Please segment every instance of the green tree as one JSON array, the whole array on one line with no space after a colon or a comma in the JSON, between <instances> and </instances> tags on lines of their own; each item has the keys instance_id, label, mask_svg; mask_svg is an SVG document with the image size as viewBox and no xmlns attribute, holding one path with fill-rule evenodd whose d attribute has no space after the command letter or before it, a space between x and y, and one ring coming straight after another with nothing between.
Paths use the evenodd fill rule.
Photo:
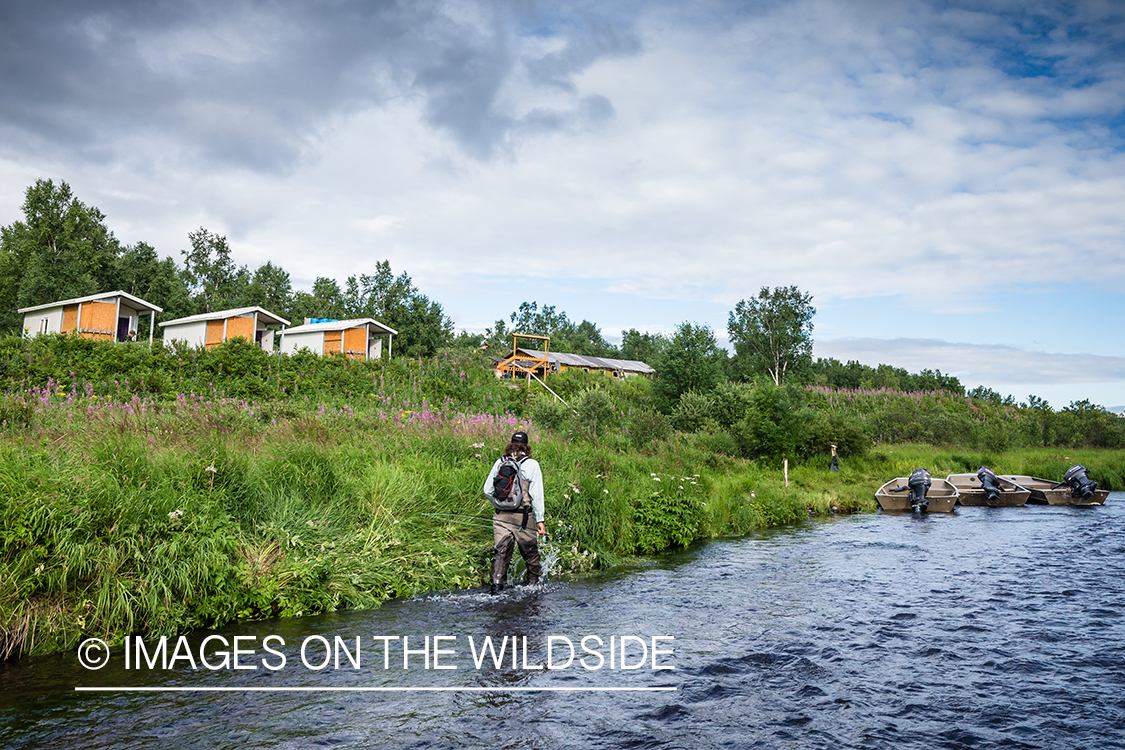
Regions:
<instances>
[{"instance_id":1,"label":"green tree","mask_svg":"<svg viewBox=\"0 0 1125 750\"><path fill-rule=\"evenodd\" d=\"M40 179L27 188L22 209L25 219L0 229L0 311L5 328L17 328L22 322L17 309L111 290L112 267L119 250L119 243L104 223L105 216L95 207L87 206L75 197L67 183Z\"/></svg>"},{"instance_id":2,"label":"green tree","mask_svg":"<svg viewBox=\"0 0 1125 750\"><path fill-rule=\"evenodd\" d=\"M803 445L806 441L813 414L807 407L803 390L792 385L780 387L767 381L758 384L752 391L746 415L734 429L734 437L744 455L753 458L762 458L778 463L787 458L795 457L799 446Z\"/></svg>"},{"instance_id":3,"label":"green tree","mask_svg":"<svg viewBox=\"0 0 1125 750\"><path fill-rule=\"evenodd\" d=\"M246 305L258 306L283 317L288 317L293 303L293 295L290 276L288 272L271 262L267 262L256 269L251 278L245 294L245 300Z\"/></svg>"},{"instance_id":4,"label":"green tree","mask_svg":"<svg viewBox=\"0 0 1125 750\"><path fill-rule=\"evenodd\" d=\"M483 336L482 346L491 356L502 357L506 356L511 353L512 342L511 333L513 332L508 329L505 320L497 320L492 327L487 328Z\"/></svg>"},{"instance_id":5,"label":"green tree","mask_svg":"<svg viewBox=\"0 0 1125 750\"><path fill-rule=\"evenodd\" d=\"M409 307L413 298L419 294L409 275L404 272L395 277L388 260L376 262L375 273L371 275L363 274L349 277L346 283L343 302L349 314L358 317L370 317L397 328L394 323L402 324L404 314Z\"/></svg>"},{"instance_id":6,"label":"green tree","mask_svg":"<svg viewBox=\"0 0 1125 750\"><path fill-rule=\"evenodd\" d=\"M658 333L642 333L635 328L624 331L621 349L621 355L623 359L644 362L652 366L661 358L668 348L670 341L668 337Z\"/></svg>"},{"instance_id":7,"label":"green tree","mask_svg":"<svg viewBox=\"0 0 1125 750\"><path fill-rule=\"evenodd\" d=\"M341 301L348 317L371 317L398 331L394 346L395 351L408 356L431 356L453 341L453 325L440 304L419 292L409 275L404 272L395 277L388 260L376 262L375 273L348 277Z\"/></svg>"},{"instance_id":8,"label":"green tree","mask_svg":"<svg viewBox=\"0 0 1125 750\"><path fill-rule=\"evenodd\" d=\"M1085 399L1080 401L1073 401L1055 415L1056 431L1056 441L1061 445L1077 447L1121 448L1125 443L1125 431L1122 427L1122 419L1102 407Z\"/></svg>"},{"instance_id":9,"label":"green tree","mask_svg":"<svg viewBox=\"0 0 1125 750\"><path fill-rule=\"evenodd\" d=\"M344 301L344 296L337 282L333 279L326 277L318 277L314 282L311 293L302 291L295 293L290 315L294 323L302 322L305 317L314 318L343 319L349 317Z\"/></svg>"},{"instance_id":10,"label":"green tree","mask_svg":"<svg viewBox=\"0 0 1125 750\"><path fill-rule=\"evenodd\" d=\"M1041 430L1042 443L1043 447L1048 447L1050 443L1052 431L1054 413L1049 404L1046 400L1034 395L1029 395L1027 407L1037 415Z\"/></svg>"},{"instance_id":11,"label":"green tree","mask_svg":"<svg viewBox=\"0 0 1125 750\"><path fill-rule=\"evenodd\" d=\"M202 228L189 233L190 250L183 250L184 262L184 276L193 294L198 312L212 312L230 307L245 298L245 291L249 287L250 277L247 268L236 266L231 257L231 250L226 238Z\"/></svg>"},{"instance_id":12,"label":"green tree","mask_svg":"<svg viewBox=\"0 0 1125 750\"><path fill-rule=\"evenodd\" d=\"M795 286L779 287L772 291L767 287L762 287L757 297L738 301L728 320L728 334L735 347L739 369L749 374L767 374L778 386L793 372L811 365L813 318L815 311L811 304L813 296L802 292Z\"/></svg>"},{"instance_id":13,"label":"green tree","mask_svg":"<svg viewBox=\"0 0 1125 750\"><path fill-rule=\"evenodd\" d=\"M618 350L603 337L600 328L590 321L583 319L574 329L568 342L569 351L576 354L587 356L615 358L619 356Z\"/></svg>"},{"instance_id":14,"label":"green tree","mask_svg":"<svg viewBox=\"0 0 1125 750\"><path fill-rule=\"evenodd\" d=\"M618 357L619 351L605 339L597 325L587 320L575 324L564 311L558 311L554 305L545 305L540 308L537 302L525 302L509 317L512 327L508 331L500 320L495 329L489 330L490 347L501 344L500 339L505 338L510 342L510 334L514 332L551 337L550 346L551 351L601 357Z\"/></svg>"},{"instance_id":15,"label":"green tree","mask_svg":"<svg viewBox=\"0 0 1125 750\"><path fill-rule=\"evenodd\" d=\"M857 389L861 387L865 375L872 369L855 360L850 360L845 364L834 358L829 357L825 359L819 358L812 364L813 383L837 389Z\"/></svg>"},{"instance_id":16,"label":"green tree","mask_svg":"<svg viewBox=\"0 0 1125 750\"><path fill-rule=\"evenodd\" d=\"M553 339L569 339L575 327L565 312L557 312L554 305L544 305L541 309L536 301L528 302L524 301L510 317L513 332L536 335L549 336Z\"/></svg>"},{"instance_id":17,"label":"green tree","mask_svg":"<svg viewBox=\"0 0 1125 750\"><path fill-rule=\"evenodd\" d=\"M134 245L124 247L113 263L114 281L108 286L121 290L152 303L162 308L161 319L169 320L194 314L195 310L189 291L181 272L171 257L159 258L154 248L146 243L140 241ZM147 338L148 317L140 316L140 338Z\"/></svg>"},{"instance_id":18,"label":"green tree","mask_svg":"<svg viewBox=\"0 0 1125 750\"><path fill-rule=\"evenodd\" d=\"M968 391L966 395L975 400L987 401L996 405L1007 406L1015 406L1014 398L1011 395L1004 397L998 392L984 385L980 385Z\"/></svg>"},{"instance_id":19,"label":"green tree","mask_svg":"<svg viewBox=\"0 0 1125 750\"><path fill-rule=\"evenodd\" d=\"M717 346L714 335L709 326L684 322L678 326L663 356L655 367L657 373L653 384L654 394L663 413L670 413L682 395L690 391L700 394L710 393L722 381L725 352Z\"/></svg>"},{"instance_id":20,"label":"green tree","mask_svg":"<svg viewBox=\"0 0 1125 750\"><path fill-rule=\"evenodd\" d=\"M444 313L442 306L424 295L416 294L410 298L409 303L401 308L401 312L391 318L394 323L387 323L399 331L394 344L394 350L404 355L414 357L435 355L440 349L449 345L453 338L453 323Z\"/></svg>"}]
</instances>

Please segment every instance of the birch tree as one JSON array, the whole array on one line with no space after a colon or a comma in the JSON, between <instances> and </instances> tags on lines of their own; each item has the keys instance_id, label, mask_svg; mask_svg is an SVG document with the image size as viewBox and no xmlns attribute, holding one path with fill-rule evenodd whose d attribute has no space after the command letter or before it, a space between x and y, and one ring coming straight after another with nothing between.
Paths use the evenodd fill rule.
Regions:
<instances>
[{"instance_id":1,"label":"birch tree","mask_svg":"<svg viewBox=\"0 0 1125 750\"><path fill-rule=\"evenodd\" d=\"M762 287L757 297L739 301L729 315L728 324L729 337L735 348L740 367L752 373L760 373L768 375L779 386L795 371L810 364L812 356L812 319L815 313L811 294L801 292L796 286L774 288Z\"/></svg>"}]
</instances>

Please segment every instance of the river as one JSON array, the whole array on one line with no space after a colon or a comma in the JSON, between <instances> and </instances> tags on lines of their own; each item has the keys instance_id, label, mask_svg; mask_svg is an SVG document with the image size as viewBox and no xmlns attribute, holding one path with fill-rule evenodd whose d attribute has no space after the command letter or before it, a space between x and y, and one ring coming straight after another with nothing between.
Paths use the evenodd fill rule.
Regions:
<instances>
[{"instance_id":1,"label":"river","mask_svg":"<svg viewBox=\"0 0 1125 750\"><path fill-rule=\"evenodd\" d=\"M0 666L0 748L707 748L730 747L871 748L1125 748L1125 493L1114 493L1104 508L960 508L953 515L862 514L701 545L590 581L511 589L495 599L479 592L454 592L389 603L377 610L247 624L167 642L168 670L155 661L126 669L120 647L98 671L82 668L75 653ZM502 666L477 662L483 637L516 636L505 644ZM237 645L239 670L221 661ZM346 648L320 669L338 639ZM140 656L154 658L158 643L152 639ZM552 667L543 670L550 636Z\"/></svg>"}]
</instances>

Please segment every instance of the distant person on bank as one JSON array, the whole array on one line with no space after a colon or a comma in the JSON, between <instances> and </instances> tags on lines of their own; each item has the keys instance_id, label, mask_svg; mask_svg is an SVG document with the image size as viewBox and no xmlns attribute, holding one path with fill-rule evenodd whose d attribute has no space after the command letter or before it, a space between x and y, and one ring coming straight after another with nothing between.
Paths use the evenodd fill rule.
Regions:
<instances>
[{"instance_id":1,"label":"distant person on bank","mask_svg":"<svg viewBox=\"0 0 1125 750\"><path fill-rule=\"evenodd\" d=\"M527 432L517 430L504 450L503 456L494 463L483 489L494 505L493 527L495 552L492 568L490 594L497 594L503 589L514 547L518 547L527 567L526 584L533 584L539 581L541 570L537 535L545 535L544 516L544 494L541 467L532 457Z\"/></svg>"}]
</instances>

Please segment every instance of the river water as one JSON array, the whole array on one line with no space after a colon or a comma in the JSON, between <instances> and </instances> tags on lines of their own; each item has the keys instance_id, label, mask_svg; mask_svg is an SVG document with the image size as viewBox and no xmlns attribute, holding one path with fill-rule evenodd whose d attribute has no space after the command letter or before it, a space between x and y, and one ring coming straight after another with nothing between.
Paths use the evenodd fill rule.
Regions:
<instances>
[{"instance_id":1,"label":"river water","mask_svg":"<svg viewBox=\"0 0 1125 750\"><path fill-rule=\"evenodd\" d=\"M592 581L509 590L495 599L479 592L455 592L390 603L378 610L260 623L219 630L199 654L206 632L168 643L169 670L156 661L126 670L120 647L96 672L80 666L76 653L0 666L0 748L454 748L706 748L729 747L884 748L1125 748L1125 493L1114 493L1104 508L960 508L952 515L868 514L822 521L737 539L712 542ZM500 639L518 635L515 666L509 639L501 667L473 661L484 636ZM349 647L339 663L318 668L336 639ZM223 643L240 646L239 670L222 664ZM542 669L549 635L554 670ZM609 668L609 638L615 645L614 668ZM402 637L411 651L403 669ZM569 642L578 653L568 666Z\"/></svg>"}]
</instances>

